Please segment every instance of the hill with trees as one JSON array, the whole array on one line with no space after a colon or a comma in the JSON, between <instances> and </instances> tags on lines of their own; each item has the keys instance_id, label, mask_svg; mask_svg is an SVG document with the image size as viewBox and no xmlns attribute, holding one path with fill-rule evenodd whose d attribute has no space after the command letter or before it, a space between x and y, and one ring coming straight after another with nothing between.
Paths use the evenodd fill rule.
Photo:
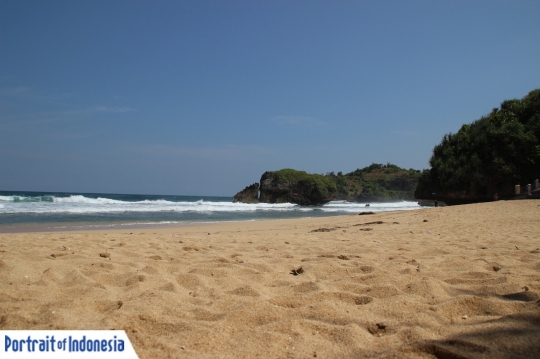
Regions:
<instances>
[{"instance_id":1,"label":"hill with trees","mask_svg":"<svg viewBox=\"0 0 540 359\"><path fill-rule=\"evenodd\" d=\"M386 165L373 163L369 166L354 171L346 174L339 172L335 174L332 172L326 174L326 177L331 178L336 184L338 194L335 199L359 202L383 202L405 200L414 200L414 192L417 186L421 171L412 169L405 169L401 168L396 165L388 163Z\"/></svg>"},{"instance_id":2,"label":"hill with trees","mask_svg":"<svg viewBox=\"0 0 540 359\"><path fill-rule=\"evenodd\" d=\"M440 143L433 150L433 154L430 160L431 169L423 171L415 195L416 199L437 199L452 204L486 201L493 199L495 192L502 199L511 197L514 192L514 185L530 183L540 177L540 89L536 89L520 100L516 99L504 101L499 108L494 108L489 114L470 124L464 124L458 132L445 135Z\"/></svg>"},{"instance_id":3,"label":"hill with trees","mask_svg":"<svg viewBox=\"0 0 540 359\"><path fill-rule=\"evenodd\" d=\"M332 200L343 200L361 202L385 202L405 200L414 200L414 191L417 186L420 171L412 169L407 170L389 163L385 164L373 164L369 166L346 174L330 172L325 175L315 174L310 174L292 169L284 169L277 171L268 171L263 174L259 183L254 183L236 194L233 198L233 202L256 203L294 203L302 205L312 205L323 204Z\"/></svg>"}]
</instances>

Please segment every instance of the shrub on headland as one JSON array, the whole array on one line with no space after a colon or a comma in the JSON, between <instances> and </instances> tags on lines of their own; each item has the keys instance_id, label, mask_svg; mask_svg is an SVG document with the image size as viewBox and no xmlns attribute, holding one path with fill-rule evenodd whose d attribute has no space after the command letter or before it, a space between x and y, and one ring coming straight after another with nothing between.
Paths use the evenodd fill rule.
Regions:
<instances>
[{"instance_id":1,"label":"shrub on headland","mask_svg":"<svg viewBox=\"0 0 540 359\"><path fill-rule=\"evenodd\" d=\"M344 200L362 202L395 201L402 200L414 200L414 192L417 186L420 171L412 169L405 169L393 164L387 163L386 165L374 163L366 167L344 174L340 172L336 175L332 171L325 176L335 181L338 192L337 199Z\"/></svg>"}]
</instances>

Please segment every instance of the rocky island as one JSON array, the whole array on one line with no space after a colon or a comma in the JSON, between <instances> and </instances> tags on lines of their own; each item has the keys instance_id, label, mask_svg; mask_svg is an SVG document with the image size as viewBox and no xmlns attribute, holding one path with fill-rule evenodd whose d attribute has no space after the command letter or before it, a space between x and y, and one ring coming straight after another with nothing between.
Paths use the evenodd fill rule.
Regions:
<instances>
[{"instance_id":1,"label":"rocky island","mask_svg":"<svg viewBox=\"0 0 540 359\"><path fill-rule=\"evenodd\" d=\"M302 205L318 205L326 203L336 198L337 190L335 183L327 177L317 174L309 174L304 171L299 171L291 169L284 169L277 171L268 171L263 174L259 183L254 183L238 193L233 198L233 202L254 203L292 203Z\"/></svg>"}]
</instances>

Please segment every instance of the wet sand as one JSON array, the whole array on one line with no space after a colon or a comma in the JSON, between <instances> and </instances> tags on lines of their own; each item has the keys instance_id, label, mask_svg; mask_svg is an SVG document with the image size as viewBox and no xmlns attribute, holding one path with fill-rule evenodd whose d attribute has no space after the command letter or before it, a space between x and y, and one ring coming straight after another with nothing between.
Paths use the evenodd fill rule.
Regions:
<instances>
[{"instance_id":1,"label":"wet sand","mask_svg":"<svg viewBox=\"0 0 540 359\"><path fill-rule=\"evenodd\" d=\"M0 233L0 329L125 329L140 358L371 358L538 358L540 350L540 200L521 200L376 214L306 219L230 223L196 226L97 231L18 233Z\"/></svg>"}]
</instances>

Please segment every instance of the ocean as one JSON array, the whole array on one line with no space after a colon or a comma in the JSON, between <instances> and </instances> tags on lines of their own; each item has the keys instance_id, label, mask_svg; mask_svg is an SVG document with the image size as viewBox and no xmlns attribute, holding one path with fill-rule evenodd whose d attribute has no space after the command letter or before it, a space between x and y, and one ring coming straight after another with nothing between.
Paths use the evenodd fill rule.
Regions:
<instances>
[{"instance_id":1,"label":"ocean","mask_svg":"<svg viewBox=\"0 0 540 359\"><path fill-rule=\"evenodd\" d=\"M254 204L232 203L232 197L156 195L35 192L0 191L0 232L35 231L53 231L87 229L98 229L152 226L183 225L229 221L241 221L298 218L317 217L352 214L367 211L379 212L399 210L411 210L423 208L415 202L371 203L369 208L363 204L338 201L333 201L321 206L312 206L308 207L291 204Z\"/></svg>"}]
</instances>

